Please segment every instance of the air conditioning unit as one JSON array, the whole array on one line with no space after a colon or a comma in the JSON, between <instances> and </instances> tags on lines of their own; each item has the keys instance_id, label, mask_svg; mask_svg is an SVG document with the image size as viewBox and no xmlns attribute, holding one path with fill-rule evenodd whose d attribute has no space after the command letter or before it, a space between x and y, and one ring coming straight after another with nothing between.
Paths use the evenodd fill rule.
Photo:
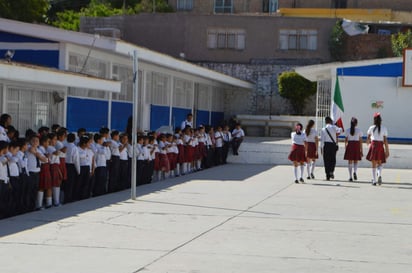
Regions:
<instances>
[{"instance_id":1,"label":"air conditioning unit","mask_svg":"<svg viewBox=\"0 0 412 273\"><path fill-rule=\"evenodd\" d=\"M121 33L119 29L115 28L112 28L108 27L106 28L94 28L94 33L102 36L114 38L119 39L121 38Z\"/></svg>"}]
</instances>

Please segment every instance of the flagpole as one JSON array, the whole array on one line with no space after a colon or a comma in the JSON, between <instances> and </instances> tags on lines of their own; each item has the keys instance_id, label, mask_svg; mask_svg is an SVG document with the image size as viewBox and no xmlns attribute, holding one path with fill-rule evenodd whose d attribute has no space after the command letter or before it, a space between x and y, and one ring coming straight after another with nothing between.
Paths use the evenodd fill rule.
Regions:
<instances>
[{"instance_id":1,"label":"flagpole","mask_svg":"<svg viewBox=\"0 0 412 273\"><path fill-rule=\"evenodd\" d=\"M138 113L138 81L139 77L138 72L138 54L137 50L134 50L133 55L133 105L132 128L132 166L131 173L132 171L131 180L131 199L136 201L136 193L137 159L137 135Z\"/></svg>"}]
</instances>

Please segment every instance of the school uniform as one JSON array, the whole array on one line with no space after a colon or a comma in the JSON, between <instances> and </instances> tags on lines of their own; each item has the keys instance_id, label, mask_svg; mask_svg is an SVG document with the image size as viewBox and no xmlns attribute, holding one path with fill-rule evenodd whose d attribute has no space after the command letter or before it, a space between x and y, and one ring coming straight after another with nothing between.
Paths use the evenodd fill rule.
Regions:
<instances>
[{"instance_id":1,"label":"school uniform","mask_svg":"<svg viewBox=\"0 0 412 273\"><path fill-rule=\"evenodd\" d=\"M128 162L127 175L127 188L131 188L131 184L132 170L133 150L133 146L129 143L128 142L127 147Z\"/></svg>"},{"instance_id":2,"label":"school uniform","mask_svg":"<svg viewBox=\"0 0 412 273\"><path fill-rule=\"evenodd\" d=\"M347 141L347 145L345 149L344 158L344 160L351 160L358 161L362 159L360 142L359 139L363 137L363 133L362 132L359 128L355 128L354 135L350 135L350 130L345 131L345 137Z\"/></svg>"},{"instance_id":3,"label":"school uniform","mask_svg":"<svg viewBox=\"0 0 412 273\"><path fill-rule=\"evenodd\" d=\"M94 152L95 156L94 158L95 160L95 166L96 166L94 178L93 196L97 196L102 195L106 193L107 174L106 163L107 159L106 154L106 148L101 145L96 143Z\"/></svg>"},{"instance_id":4,"label":"school uniform","mask_svg":"<svg viewBox=\"0 0 412 273\"><path fill-rule=\"evenodd\" d=\"M167 142L159 141L159 154L160 166L160 170L166 173L170 171L170 164L167 156L166 143Z\"/></svg>"},{"instance_id":5,"label":"school uniform","mask_svg":"<svg viewBox=\"0 0 412 273\"><path fill-rule=\"evenodd\" d=\"M4 127L0 125L0 141L3 141L10 142L10 140L8 136L7 137L7 132Z\"/></svg>"},{"instance_id":6,"label":"school uniform","mask_svg":"<svg viewBox=\"0 0 412 273\"><path fill-rule=\"evenodd\" d=\"M29 148L26 152L27 162L27 170L29 174L28 179L28 202L29 211L33 210L37 206L35 206L39 187L40 173L40 161L36 156L35 154L31 153Z\"/></svg>"},{"instance_id":7,"label":"school uniform","mask_svg":"<svg viewBox=\"0 0 412 273\"><path fill-rule=\"evenodd\" d=\"M145 165L144 160L144 153L143 144L137 143L136 148L135 146L136 152L137 167L136 174L136 185L143 185L144 183L144 175L143 177Z\"/></svg>"},{"instance_id":8,"label":"school uniform","mask_svg":"<svg viewBox=\"0 0 412 273\"><path fill-rule=\"evenodd\" d=\"M232 132L233 139L232 141L232 145L233 153L234 155L238 155L238 150L240 146L243 141L245 134L242 128L238 129L235 128Z\"/></svg>"},{"instance_id":9,"label":"school uniform","mask_svg":"<svg viewBox=\"0 0 412 273\"><path fill-rule=\"evenodd\" d=\"M119 161L120 159L119 166L119 189L125 189L130 188L130 183L128 171L129 167L128 152L128 148L127 146L119 152Z\"/></svg>"},{"instance_id":10,"label":"school uniform","mask_svg":"<svg viewBox=\"0 0 412 273\"><path fill-rule=\"evenodd\" d=\"M68 143L66 142L64 143L58 140L55 147L59 152L58 154L59 158L59 163L60 169L62 176L62 181L68 180L67 179L67 175L66 162L66 153L61 150L62 149L65 147L65 143Z\"/></svg>"},{"instance_id":11,"label":"school uniform","mask_svg":"<svg viewBox=\"0 0 412 273\"><path fill-rule=\"evenodd\" d=\"M204 133L205 143L206 150L206 154L203 161L203 167L205 168L209 168L213 166L214 164L214 152L213 143L210 135L206 133Z\"/></svg>"},{"instance_id":12,"label":"school uniform","mask_svg":"<svg viewBox=\"0 0 412 273\"><path fill-rule=\"evenodd\" d=\"M67 143L66 148L67 148L66 153L66 161L67 175L67 179L65 182L63 186L64 194L64 202L67 203L71 202L74 200L73 195L74 188L77 182L80 173L79 154L78 147L73 143Z\"/></svg>"},{"instance_id":13,"label":"school uniform","mask_svg":"<svg viewBox=\"0 0 412 273\"><path fill-rule=\"evenodd\" d=\"M79 154L80 174L78 179L77 188L76 190L75 188L75 196L76 200L80 200L85 199L90 197L90 186L91 180L90 182L91 174L91 169L93 157L93 153L90 149L86 148L83 148L85 149L79 147L78 152L79 150Z\"/></svg>"},{"instance_id":14,"label":"school uniform","mask_svg":"<svg viewBox=\"0 0 412 273\"><path fill-rule=\"evenodd\" d=\"M296 131L291 133L291 137L292 143L291 150L288 156L288 159L293 162L306 162L305 147L306 138L306 134L302 131L299 135Z\"/></svg>"},{"instance_id":15,"label":"school uniform","mask_svg":"<svg viewBox=\"0 0 412 273\"><path fill-rule=\"evenodd\" d=\"M187 127L185 126L190 126L188 127L193 128L193 121L188 121L187 119L181 123L181 130L183 130Z\"/></svg>"},{"instance_id":16,"label":"school uniform","mask_svg":"<svg viewBox=\"0 0 412 273\"><path fill-rule=\"evenodd\" d=\"M316 139L318 135L317 130L313 128L311 128L309 133L305 131L306 136L307 148L307 158L313 159L317 159L318 157L317 149L316 144Z\"/></svg>"},{"instance_id":17,"label":"school uniform","mask_svg":"<svg viewBox=\"0 0 412 273\"><path fill-rule=\"evenodd\" d=\"M27 212L31 210L30 204L29 183L29 176L27 164L28 159L25 153L19 150L17 153L18 160L17 165L18 163L19 173L19 177L22 188L21 196L22 208L22 212Z\"/></svg>"},{"instance_id":18,"label":"school uniform","mask_svg":"<svg viewBox=\"0 0 412 273\"><path fill-rule=\"evenodd\" d=\"M168 158L170 169L170 171L174 171L176 167L175 153L172 146L177 144L173 143L166 142L166 145L169 146L166 150L166 153Z\"/></svg>"},{"instance_id":19,"label":"school uniform","mask_svg":"<svg viewBox=\"0 0 412 273\"><path fill-rule=\"evenodd\" d=\"M223 131L223 151L222 160L224 164L226 164L231 140L232 140L232 136L230 131Z\"/></svg>"},{"instance_id":20,"label":"school uniform","mask_svg":"<svg viewBox=\"0 0 412 273\"><path fill-rule=\"evenodd\" d=\"M112 140L110 140L110 152L111 156L110 158L109 175L108 188L108 192L113 192L117 191L121 189L121 187L119 184L119 179L120 159L120 155L119 148L121 145L118 141Z\"/></svg>"},{"instance_id":21,"label":"school uniform","mask_svg":"<svg viewBox=\"0 0 412 273\"><path fill-rule=\"evenodd\" d=\"M52 180L50 168L50 162L48 157L48 160L44 162L40 162L40 171L39 186L39 190L37 196L37 202L36 209L40 209L43 208L43 202L44 192L50 189L52 189ZM47 157L48 153L47 155L46 149L42 146L39 146L38 151L41 155ZM47 197L49 198L46 198L46 208L50 207L51 205L51 197Z\"/></svg>"},{"instance_id":22,"label":"school uniform","mask_svg":"<svg viewBox=\"0 0 412 273\"><path fill-rule=\"evenodd\" d=\"M322 127L321 136L321 146L323 150L323 155L324 167L327 181L334 177L334 172L336 164L337 143L337 133L341 133L341 129L336 126L331 124L327 124L323 129Z\"/></svg>"},{"instance_id":23,"label":"school uniform","mask_svg":"<svg viewBox=\"0 0 412 273\"><path fill-rule=\"evenodd\" d=\"M386 163L386 159L383 140L385 139L383 138L388 136L388 131L386 127L381 125L381 129L379 133L377 126L374 125L369 127L367 134L370 135L371 144L370 144L368 152L366 158L369 161L381 161L381 163Z\"/></svg>"},{"instance_id":24,"label":"school uniform","mask_svg":"<svg viewBox=\"0 0 412 273\"><path fill-rule=\"evenodd\" d=\"M215 134L215 165L219 165L223 163L223 132L221 131L216 131Z\"/></svg>"},{"instance_id":25,"label":"school uniform","mask_svg":"<svg viewBox=\"0 0 412 273\"><path fill-rule=\"evenodd\" d=\"M153 178L154 170L155 154L156 154L155 152L157 148L153 144L149 144L147 147L149 153L148 168L148 174L147 172L148 178L148 183L151 183Z\"/></svg>"},{"instance_id":26,"label":"school uniform","mask_svg":"<svg viewBox=\"0 0 412 273\"><path fill-rule=\"evenodd\" d=\"M23 210L23 206L22 191L23 189L22 182L20 179L19 168L17 162L18 164L19 159L16 154L15 156L8 152L6 156L8 160L8 171L9 181L11 188L11 198L10 202L11 215L15 215L22 212Z\"/></svg>"},{"instance_id":27,"label":"school uniform","mask_svg":"<svg viewBox=\"0 0 412 273\"><path fill-rule=\"evenodd\" d=\"M5 155L4 155L0 157L0 219L11 216L10 215L10 202L12 193L11 192L11 187L10 187L8 174L7 167L7 159Z\"/></svg>"}]
</instances>

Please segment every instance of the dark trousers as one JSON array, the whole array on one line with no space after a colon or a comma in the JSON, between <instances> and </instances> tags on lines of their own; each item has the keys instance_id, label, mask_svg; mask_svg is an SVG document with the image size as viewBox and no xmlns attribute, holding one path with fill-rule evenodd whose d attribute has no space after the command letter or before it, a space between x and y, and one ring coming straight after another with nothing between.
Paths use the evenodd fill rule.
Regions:
<instances>
[{"instance_id":1,"label":"dark trousers","mask_svg":"<svg viewBox=\"0 0 412 273\"><path fill-rule=\"evenodd\" d=\"M324 145L323 149L323 153L324 167L327 180L328 179L332 177L330 176L334 174L334 172L336 164L336 145L333 143L329 142L325 142Z\"/></svg>"},{"instance_id":2,"label":"dark trousers","mask_svg":"<svg viewBox=\"0 0 412 273\"><path fill-rule=\"evenodd\" d=\"M94 181L93 196L97 196L102 195L106 193L107 171L106 167L102 167L97 167L95 170Z\"/></svg>"},{"instance_id":3,"label":"dark trousers","mask_svg":"<svg viewBox=\"0 0 412 273\"><path fill-rule=\"evenodd\" d=\"M120 160L119 156L112 156L111 158L109 174L108 191L109 192L113 192L117 191L121 189L121 187L119 184L119 174L120 164Z\"/></svg>"},{"instance_id":4,"label":"dark trousers","mask_svg":"<svg viewBox=\"0 0 412 273\"><path fill-rule=\"evenodd\" d=\"M214 164L214 153L215 149L211 147L207 147L207 154L205 158L203 160L203 168L209 168L213 166Z\"/></svg>"},{"instance_id":5,"label":"dark trousers","mask_svg":"<svg viewBox=\"0 0 412 273\"><path fill-rule=\"evenodd\" d=\"M243 141L243 138L234 138L232 141L232 145L233 155L238 155L238 150L240 146Z\"/></svg>"},{"instance_id":6,"label":"dark trousers","mask_svg":"<svg viewBox=\"0 0 412 273\"><path fill-rule=\"evenodd\" d=\"M75 196L76 200L78 200L85 199L90 197L90 185L91 181L90 172L90 166L86 165L88 166L81 166L80 171L79 180L78 178L79 183L77 183L77 189L75 189Z\"/></svg>"},{"instance_id":7,"label":"dark trousers","mask_svg":"<svg viewBox=\"0 0 412 273\"><path fill-rule=\"evenodd\" d=\"M12 193L10 184L6 184L3 180L0 180L0 219L1 219L12 216L11 207Z\"/></svg>"},{"instance_id":8,"label":"dark trousers","mask_svg":"<svg viewBox=\"0 0 412 273\"><path fill-rule=\"evenodd\" d=\"M23 204L22 192L23 190L22 183L20 179L20 177L10 177L9 184L10 182L11 190L11 198L10 203L11 215L16 215L22 213L24 205Z\"/></svg>"},{"instance_id":9,"label":"dark trousers","mask_svg":"<svg viewBox=\"0 0 412 273\"><path fill-rule=\"evenodd\" d=\"M216 147L215 150L215 165L219 165L223 163L223 147Z\"/></svg>"},{"instance_id":10,"label":"dark trousers","mask_svg":"<svg viewBox=\"0 0 412 273\"><path fill-rule=\"evenodd\" d=\"M20 179L22 187L21 192L22 211L23 212L27 212L31 210L29 198L29 177L26 173L26 171L24 168L23 171L20 175Z\"/></svg>"},{"instance_id":11,"label":"dark trousers","mask_svg":"<svg viewBox=\"0 0 412 273\"><path fill-rule=\"evenodd\" d=\"M227 159L229 150L230 142L226 141L225 141L223 145L222 158L223 163L225 164L227 163Z\"/></svg>"},{"instance_id":12,"label":"dark trousers","mask_svg":"<svg viewBox=\"0 0 412 273\"><path fill-rule=\"evenodd\" d=\"M77 188L78 179L78 175L74 164L66 164L67 172L67 179L64 183L63 185L64 197L64 203L69 203L74 201L74 188Z\"/></svg>"},{"instance_id":13,"label":"dark trousers","mask_svg":"<svg viewBox=\"0 0 412 273\"><path fill-rule=\"evenodd\" d=\"M121 189L125 189L130 188L130 183L128 171L129 169L129 164L128 160L120 160L119 169L119 184L121 187Z\"/></svg>"},{"instance_id":14,"label":"dark trousers","mask_svg":"<svg viewBox=\"0 0 412 273\"><path fill-rule=\"evenodd\" d=\"M37 195L39 188L40 173L38 172L31 172L29 173L28 186L28 192L27 199L28 197L27 204L28 202L29 211L30 211L34 210L36 205Z\"/></svg>"},{"instance_id":15,"label":"dark trousers","mask_svg":"<svg viewBox=\"0 0 412 273\"><path fill-rule=\"evenodd\" d=\"M145 184L144 177L145 161L143 160L137 160L137 164L136 179L136 184L137 186Z\"/></svg>"}]
</instances>

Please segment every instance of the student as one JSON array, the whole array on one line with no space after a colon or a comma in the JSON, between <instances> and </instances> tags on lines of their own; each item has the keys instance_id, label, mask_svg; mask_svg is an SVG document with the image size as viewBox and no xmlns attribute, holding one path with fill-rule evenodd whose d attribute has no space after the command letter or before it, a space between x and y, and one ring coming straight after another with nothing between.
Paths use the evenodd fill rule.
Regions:
<instances>
[{"instance_id":1,"label":"student","mask_svg":"<svg viewBox=\"0 0 412 273\"><path fill-rule=\"evenodd\" d=\"M237 123L234 130L232 132L233 139L232 142L233 155L238 155L238 150L240 146L243 141L245 134L239 123Z\"/></svg>"},{"instance_id":2,"label":"student","mask_svg":"<svg viewBox=\"0 0 412 273\"><path fill-rule=\"evenodd\" d=\"M67 129L62 127L61 126L56 134L57 136L57 141L55 147L56 149L59 153L60 169L62 176L62 181L66 181L67 179L66 157L66 153L67 147L65 146L67 135Z\"/></svg>"},{"instance_id":3,"label":"student","mask_svg":"<svg viewBox=\"0 0 412 273\"><path fill-rule=\"evenodd\" d=\"M351 122L350 130L345 132L345 149L344 160L348 160L349 181L357 180L357 175L358 161L361 160L363 155L362 142L363 133L361 131L357 126L358 122L356 118L352 117Z\"/></svg>"},{"instance_id":4,"label":"student","mask_svg":"<svg viewBox=\"0 0 412 273\"><path fill-rule=\"evenodd\" d=\"M10 216L12 216L21 213L23 210L22 186L22 182L20 178L18 163L19 159L17 155L19 151L19 145L17 141L13 141L9 143L8 153L6 155L8 163L7 164L10 187L11 187L11 199L9 203L10 205L9 210L10 208Z\"/></svg>"},{"instance_id":5,"label":"student","mask_svg":"<svg viewBox=\"0 0 412 273\"><path fill-rule=\"evenodd\" d=\"M325 124L326 124L324 128L322 128L321 135L321 152L323 156L325 172L326 176L326 180L334 179L334 173L336 162L336 155L338 148L338 139L337 137L340 132L341 134L341 130L342 129L333 124L333 120L329 117L325 117Z\"/></svg>"},{"instance_id":6,"label":"student","mask_svg":"<svg viewBox=\"0 0 412 273\"><path fill-rule=\"evenodd\" d=\"M5 113L0 116L0 141L3 141L10 142L10 140L7 135L7 127L11 125L12 120L10 115Z\"/></svg>"},{"instance_id":7,"label":"student","mask_svg":"<svg viewBox=\"0 0 412 273\"><path fill-rule=\"evenodd\" d=\"M98 133L94 135L95 147L94 154L95 152L95 165L96 167L94 175L94 179L93 196L98 196L102 195L106 193L107 174L106 163L106 150L104 146L103 145L104 139L103 135L102 135Z\"/></svg>"},{"instance_id":8,"label":"student","mask_svg":"<svg viewBox=\"0 0 412 273\"><path fill-rule=\"evenodd\" d=\"M207 136L205 132L205 128L201 125L198 129L198 147L199 157L200 157L198 161L198 169L202 169L205 168L205 160L207 156Z\"/></svg>"},{"instance_id":9,"label":"student","mask_svg":"<svg viewBox=\"0 0 412 273\"><path fill-rule=\"evenodd\" d=\"M28 186L28 192L30 200L29 204L31 210L35 209L39 207L37 202L40 197L43 198L39 192L40 173L41 167L41 162L48 162L48 158L44 154L39 151L39 145L40 143L38 135L32 135L30 139L30 148L29 146L26 152L27 160L27 169L29 173Z\"/></svg>"},{"instance_id":10,"label":"student","mask_svg":"<svg viewBox=\"0 0 412 273\"><path fill-rule=\"evenodd\" d=\"M304 176L304 165L307 160L305 154L306 138L306 134L302 131L303 127L302 123L297 123L295 126L295 131L291 133L292 146L289 154L288 159L293 162L294 169L295 183L299 183L300 182L304 183L303 174ZM298 176L298 168L300 165L300 176Z\"/></svg>"},{"instance_id":11,"label":"student","mask_svg":"<svg viewBox=\"0 0 412 273\"><path fill-rule=\"evenodd\" d=\"M120 159L119 168L119 185L121 190L125 189L130 188L130 183L128 171L129 168L128 163L129 165L128 156L128 146L129 144L128 137L126 133L122 133L119 137L120 139L120 143L122 148L121 151L119 149L119 161Z\"/></svg>"},{"instance_id":12,"label":"student","mask_svg":"<svg viewBox=\"0 0 412 273\"><path fill-rule=\"evenodd\" d=\"M9 179L7 171L7 161L6 155L8 151L8 142L4 140L0 140L0 219L10 216L10 208L11 188L9 183Z\"/></svg>"},{"instance_id":13,"label":"student","mask_svg":"<svg viewBox=\"0 0 412 273\"><path fill-rule=\"evenodd\" d=\"M219 165L223 163L223 133L221 125L216 127L215 136L215 165Z\"/></svg>"},{"instance_id":14,"label":"student","mask_svg":"<svg viewBox=\"0 0 412 273\"><path fill-rule=\"evenodd\" d=\"M166 141L166 136L165 134L161 134L158 139L159 151L160 169L161 173L159 179L160 180L162 180L168 178L170 173L170 164L167 155L167 149L169 148L169 144ZM189 126L186 130L190 130Z\"/></svg>"},{"instance_id":15,"label":"student","mask_svg":"<svg viewBox=\"0 0 412 273\"><path fill-rule=\"evenodd\" d=\"M49 141L49 137L46 135L42 135L40 138L40 145L38 148L38 152L47 159L45 160L41 160L40 165L40 171L39 186L37 196L36 210L40 210L44 209L43 204L43 199L46 194L46 208L52 208L52 180L50 168L50 160L52 155L48 153Z\"/></svg>"},{"instance_id":16,"label":"student","mask_svg":"<svg viewBox=\"0 0 412 273\"><path fill-rule=\"evenodd\" d=\"M92 164L94 158L93 153L90 148L91 140L88 135L84 135L80 138L79 145L79 154L80 174L78 180L76 192L77 196L77 200L85 199L90 197L91 178L93 173L93 162Z\"/></svg>"},{"instance_id":17,"label":"student","mask_svg":"<svg viewBox=\"0 0 412 273\"><path fill-rule=\"evenodd\" d=\"M314 173L316 160L318 159L318 150L319 140L317 130L313 128L315 124L314 120L309 120L307 125L305 129L306 138L307 146L306 144L307 170L307 179L315 179Z\"/></svg>"},{"instance_id":18,"label":"student","mask_svg":"<svg viewBox=\"0 0 412 273\"><path fill-rule=\"evenodd\" d=\"M184 146L182 136L180 133L176 133L175 135L176 139L176 147L178 151L177 155L176 164L176 176L178 176L182 175L183 169L183 165L185 162L185 157Z\"/></svg>"},{"instance_id":19,"label":"student","mask_svg":"<svg viewBox=\"0 0 412 273\"><path fill-rule=\"evenodd\" d=\"M109 144L110 152L111 156L110 161L110 165L108 187L108 191L109 193L117 191L121 189L121 187L119 183L119 178L120 172L119 174L120 164L120 151L121 151L126 147L122 145L121 145L119 139L120 141L120 132L116 130L115 130L111 132L111 140L108 140Z\"/></svg>"},{"instance_id":20,"label":"student","mask_svg":"<svg viewBox=\"0 0 412 273\"><path fill-rule=\"evenodd\" d=\"M154 136L150 136L148 137L148 141L149 141L147 146L149 153L150 158L149 162L148 171L148 176L149 182L147 183L151 183L153 179L154 169L155 156L157 148L157 147L155 144L155 140Z\"/></svg>"},{"instance_id":21,"label":"student","mask_svg":"<svg viewBox=\"0 0 412 273\"><path fill-rule=\"evenodd\" d=\"M174 148L175 145L176 147L176 142L174 141L173 136L172 134L166 134L166 141L167 147L166 152L167 150L167 155L170 167L170 177L174 177L176 175L176 171L175 171L177 163L176 162L176 154Z\"/></svg>"},{"instance_id":22,"label":"student","mask_svg":"<svg viewBox=\"0 0 412 273\"><path fill-rule=\"evenodd\" d=\"M374 186L382 184L382 175L383 163L386 163L386 160L389 156L389 148L387 139L388 131L386 127L381 125L382 119L380 113L374 113L374 125L370 126L367 132L367 144L369 144L369 148L368 153L366 157L367 160L371 161L372 167L372 185ZM378 179L375 177L378 176Z\"/></svg>"},{"instance_id":23,"label":"student","mask_svg":"<svg viewBox=\"0 0 412 273\"><path fill-rule=\"evenodd\" d=\"M138 136L137 139L137 144L135 148L136 152L136 154L135 152L137 162L136 179L136 184L137 186L145 184L144 183L143 178L143 174L145 166L144 159L145 161L144 154L144 148L143 150L144 142L144 136Z\"/></svg>"},{"instance_id":24,"label":"student","mask_svg":"<svg viewBox=\"0 0 412 273\"><path fill-rule=\"evenodd\" d=\"M25 154L28 148L28 143L25 138L19 138L17 142L19 146L19 150L17 153L18 161L19 173L19 177L22 188L21 200L22 204L22 212L27 212L31 210L30 204L29 183L28 169L27 164L28 160L26 154Z\"/></svg>"},{"instance_id":25,"label":"student","mask_svg":"<svg viewBox=\"0 0 412 273\"><path fill-rule=\"evenodd\" d=\"M185 120L181 123L181 127L180 127L182 131L186 129L186 127L194 128L193 127L193 116L190 112L189 114L187 114L186 120Z\"/></svg>"},{"instance_id":26,"label":"student","mask_svg":"<svg viewBox=\"0 0 412 273\"><path fill-rule=\"evenodd\" d=\"M184 154L185 154L184 158L185 162L183 163L182 174L183 175L187 174L191 172L191 166L193 159L194 155L193 154L192 143L193 139L192 137L191 128L187 127L184 131L183 129L183 136ZM159 144L159 148L160 150L160 146Z\"/></svg>"},{"instance_id":27,"label":"student","mask_svg":"<svg viewBox=\"0 0 412 273\"><path fill-rule=\"evenodd\" d=\"M73 195L74 188L76 183L77 183L78 178L79 173L80 175L79 153L78 148L75 144L76 137L73 133L69 133L67 137L66 150L66 159L67 179L64 183L63 190L64 188L64 203L69 203L74 200Z\"/></svg>"},{"instance_id":28,"label":"student","mask_svg":"<svg viewBox=\"0 0 412 273\"><path fill-rule=\"evenodd\" d=\"M231 131L230 133L229 126L227 125L225 125L223 129L223 154L222 158L223 160L223 164L225 164L227 163L227 159L230 145L232 138Z\"/></svg>"},{"instance_id":29,"label":"student","mask_svg":"<svg viewBox=\"0 0 412 273\"><path fill-rule=\"evenodd\" d=\"M50 168L52 183L52 188L53 206L57 206L56 207L60 206L60 190L61 184L63 180L63 176L61 171L60 162L60 155L59 157L60 152L55 148L57 144L57 136L55 133L51 133L48 135L50 144L48 147L46 152L49 154L50 162Z\"/></svg>"}]
</instances>

